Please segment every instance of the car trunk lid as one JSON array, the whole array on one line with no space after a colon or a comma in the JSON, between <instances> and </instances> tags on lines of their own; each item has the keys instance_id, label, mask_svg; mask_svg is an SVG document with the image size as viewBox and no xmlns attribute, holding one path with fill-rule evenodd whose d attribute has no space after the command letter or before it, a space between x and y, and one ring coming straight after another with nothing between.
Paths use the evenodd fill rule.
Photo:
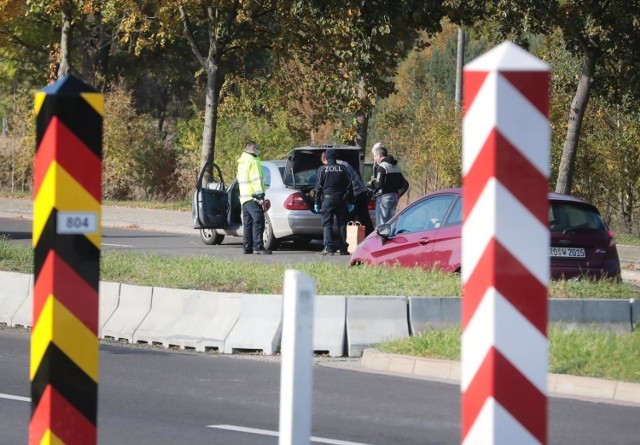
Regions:
<instances>
[{"instance_id":1,"label":"car trunk lid","mask_svg":"<svg viewBox=\"0 0 640 445\"><path fill-rule=\"evenodd\" d=\"M551 236L550 249L550 257L551 263L562 267L580 269L586 271L590 269L602 267L611 246L612 239L602 218L595 208L589 205L575 203L557 202L551 201L549 210L550 232Z\"/></svg>"},{"instance_id":2,"label":"car trunk lid","mask_svg":"<svg viewBox=\"0 0 640 445\"><path fill-rule=\"evenodd\" d=\"M328 149L334 149L336 153L336 159L348 162L360 176L362 176L364 165L364 153L359 147L343 145L315 145L296 148L288 153L283 180L287 187L294 188L306 192L308 192L315 188L317 170L322 165L321 156L324 151Z\"/></svg>"}]
</instances>

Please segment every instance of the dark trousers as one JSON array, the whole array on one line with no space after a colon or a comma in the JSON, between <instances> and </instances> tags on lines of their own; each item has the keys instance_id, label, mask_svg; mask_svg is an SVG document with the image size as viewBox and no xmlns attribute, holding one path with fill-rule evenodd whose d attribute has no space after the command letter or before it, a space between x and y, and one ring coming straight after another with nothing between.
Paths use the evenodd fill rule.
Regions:
<instances>
[{"instance_id":1,"label":"dark trousers","mask_svg":"<svg viewBox=\"0 0 640 445\"><path fill-rule=\"evenodd\" d=\"M371 220L368 208L368 204L371 196L369 193L361 193L355 197L355 207L353 212L348 214L349 220L354 220L360 222L364 226L365 230L365 236L369 235L374 229L373 224Z\"/></svg>"},{"instance_id":2,"label":"dark trousers","mask_svg":"<svg viewBox=\"0 0 640 445\"><path fill-rule=\"evenodd\" d=\"M263 240L263 234L265 226L265 220L263 208L254 200L250 200L242 205L243 221L243 247L244 251L256 251L264 249Z\"/></svg>"},{"instance_id":3,"label":"dark trousers","mask_svg":"<svg viewBox=\"0 0 640 445\"><path fill-rule=\"evenodd\" d=\"M339 250L346 251L348 246L346 242L346 228L348 220L347 204L341 197L325 196L323 198L321 216L323 228L323 240L325 249L335 251L333 243L333 220L335 216L337 222L339 239L340 243Z\"/></svg>"}]
</instances>

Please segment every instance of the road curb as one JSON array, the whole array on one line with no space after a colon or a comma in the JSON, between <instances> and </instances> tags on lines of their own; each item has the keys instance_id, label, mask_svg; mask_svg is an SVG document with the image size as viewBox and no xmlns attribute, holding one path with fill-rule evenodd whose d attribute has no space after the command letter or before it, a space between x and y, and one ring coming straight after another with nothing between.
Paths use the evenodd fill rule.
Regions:
<instances>
[{"instance_id":1,"label":"road curb","mask_svg":"<svg viewBox=\"0 0 640 445\"><path fill-rule=\"evenodd\" d=\"M366 348L360 362L363 367L367 369L413 377L423 378L443 381L454 384L460 384L460 362L449 360L434 359L398 354L386 353L373 348ZM613 402L640 406L640 384L587 377L548 373L548 393L553 396Z\"/></svg>"}]
</instances>

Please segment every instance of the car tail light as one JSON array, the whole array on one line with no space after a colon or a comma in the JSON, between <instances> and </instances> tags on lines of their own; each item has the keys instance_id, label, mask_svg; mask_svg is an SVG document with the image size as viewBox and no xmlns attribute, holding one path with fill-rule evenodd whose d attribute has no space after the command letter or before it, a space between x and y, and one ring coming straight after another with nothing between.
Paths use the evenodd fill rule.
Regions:
<instances>
[{"instance_id":1,"label":"car tail light","mask_svg":"<svg viewBox=\"0 0 640 445\"><path fill-rule=\"evenodd\" d=\"M287 197L284 203L284 207L289 210L310 210L309 206L308 206L303 197L299 192L297 192L292 194Z\"/></svg>"},{"instance_id":2,"label":"car tail light","mask_svg":"<svg viewBox=\"0 0 640 445\"><path fill-rule=\"evenodd\" d=\"M368 210L375 210L376 208L376 199L375 194L369 201L367 207Z\"/></svg>"},{"instance_id":3,"label":"car tail light","mask_svg":"<svg viewBox=\"0 0 640 445\"><path fill-rule=\"evenodd\" d=\"M610 228L609 230L608 228L608 235L610 239L609 242L609 247L612 247L616 245L616 241L613 233Z\"/></svg>"}]
</instances>

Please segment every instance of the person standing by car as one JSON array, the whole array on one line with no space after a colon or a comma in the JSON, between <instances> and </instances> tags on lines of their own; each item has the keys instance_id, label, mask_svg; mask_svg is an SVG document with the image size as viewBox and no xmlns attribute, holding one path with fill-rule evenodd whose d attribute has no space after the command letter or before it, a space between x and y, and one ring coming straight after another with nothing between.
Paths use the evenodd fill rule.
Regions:
<instances>
[{"instance_id":1,"label":"person standing by car","mask_svg":"<svg viewBox=\"0 0 640 445\"><path fill-rule=\"evenodd\" d=\"M364 183L360 176L348 162L338 159L337 158L336 163L344 166L351 182L353 191L355 208L353 212L348 215L348 217L355 216L355 220L361 223L365 229L365 237L369 235L374 230L370 215L369 214L368 204L371 197L371 193ZM326 156L324 152L322 156Z\"/></svg>"},{"instance_id":2,"label":"person standing by car","mask_svg":"<svg viewBox=\"0 0 640 445\"><path fill-rule=\"evenodd\" d=\"M245 254L271 254L272 252L264 248L263 235L265 224L264 210L262 204L265 199L265 188L260 157L260 151L258 145L252 141L248 141L245 145L244 151L238 160L237 180L239 187L240 203L242 207L243 231L243 250Z\"/></svg>"},{"instance_id":3,"label":"person standing by car","mask_svg":"<svg viewBox=\"0 0 640 445\"><path fill-rule=\"evenodd\" d=\"M340 243L340 255L349 255L346 239L346 228L348 220L348 212L352 211L354 207L352 203L353 189L346 169L343 165L336 163L335 150L327 149L321 158L324 165L318 168L314 199L314 211L321 214L323 229L323 236L324 248L320 254L325 255L333 255L336 250L333 245L333 225L334 215L337 222Z\"/></svg>"},{"instance_id":4,"label":"person standing by car","mask_svg":"<svg viewBox=\"0 0 640 445\"><path fill-rule=\"evenodd\" d=\"M372 148L372 152L374 161L377 165L375 171L374 177L369 184L376 195L376 225L386 224L396 213L399 197L403 195L408 189L408 183L402 173L397 161L393 156L388 154L387 148L379 141Z\"/></svg>"}]
</instances>

